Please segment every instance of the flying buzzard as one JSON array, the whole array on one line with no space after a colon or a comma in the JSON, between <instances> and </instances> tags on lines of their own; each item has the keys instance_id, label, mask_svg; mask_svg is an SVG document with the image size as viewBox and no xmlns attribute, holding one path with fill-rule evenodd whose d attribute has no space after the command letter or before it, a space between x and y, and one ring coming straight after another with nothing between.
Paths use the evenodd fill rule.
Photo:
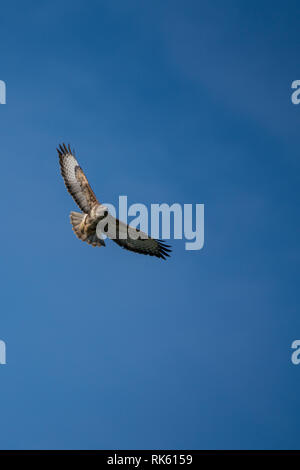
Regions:
<instances>
[{"instance_id":1,"label":"flying buzzard","mask_svg":"<svg viewBox=\"0 0 300 470\"><path fill-rule=\"evenodd\" d=\"M61 171L65 184L69 192L81 210L81 213L75 212L70 212L70 218L73 229L77 237L82 240L93 246L105 246L104 240L98 237L96 231L98 223L105 220L105 228L104 233L122 248L139 253L166 259L171 251L169 246L160 240L156 240L150 237L145 233L126 224L113 217L109 214L108 209L98 201L83 171L79 165L69 145L61 144L57 150L58 152Z\"/></svg>"}]
</instances>

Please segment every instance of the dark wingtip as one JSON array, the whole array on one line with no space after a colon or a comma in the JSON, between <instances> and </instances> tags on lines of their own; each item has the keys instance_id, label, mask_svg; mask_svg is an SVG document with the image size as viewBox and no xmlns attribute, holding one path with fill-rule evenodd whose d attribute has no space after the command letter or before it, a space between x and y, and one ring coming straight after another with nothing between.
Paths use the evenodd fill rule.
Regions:
<instances>
[{"instance_id":1,"label":"dark wingtip","mask_svg":"<svg viewBox=\"0 0 300 470\"><path fill-rule=\"evenodd\" d=\"M59 156L71 154L72 155L71 147L69 143L67 147L65 143L61 143L63 144L59 144L58 148L56 149L59 155ZM73 150L73 155L75 154Z\"/></svg>"},{"instance_id":2,"label":"dark wingtip","mask_svg":"<svg viewBox=\"0 0 300 470\"><path fill-rule=\"evenodd\" d=\"M162 240L158 240L159 246L159 258L166 260L167 257L171 257L170 256L169 252L170 253L172 252L171 247L171 246L167 244Z\"/></svg>"}]
</instances>

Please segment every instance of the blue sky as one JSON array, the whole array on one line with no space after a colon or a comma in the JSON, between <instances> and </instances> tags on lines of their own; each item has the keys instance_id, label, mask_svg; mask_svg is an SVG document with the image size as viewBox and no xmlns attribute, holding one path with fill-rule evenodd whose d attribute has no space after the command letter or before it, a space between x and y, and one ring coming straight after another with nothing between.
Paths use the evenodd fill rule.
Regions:
<instances>
[{"instance_id":1,"label":"blue sky","mask_svg":"<svg viewBox=\"0 0 300 470\"><path fill-rule=\"evenodd\" d=\"M299 448L298 427L300 416L299 386L300 368L291 364L291 342L300 338L299 281L300 248L299 195L300 156L299 149L300 107L291 103L291 82L300 78L299 55L299 2L293 1L184 1L94 1L12 2L1 6L0 29L0 79L7 83L7 105L0 105L1 139L1 294L0 338L7 343L7 364L0 367L1 424L0 439L1 449L164 449L279 449ZM77 209L59 174L56 145L65 140L76 148L78 158L100 200L116 204L120 195L127 194L129 203L205 203L205 246L200 252L184 251L184 241L172 241L173 255L167 262L126 252L111 242L105 249L94 249L74 238L69 221L69 211Z\"/></svg>"}]
</instances>

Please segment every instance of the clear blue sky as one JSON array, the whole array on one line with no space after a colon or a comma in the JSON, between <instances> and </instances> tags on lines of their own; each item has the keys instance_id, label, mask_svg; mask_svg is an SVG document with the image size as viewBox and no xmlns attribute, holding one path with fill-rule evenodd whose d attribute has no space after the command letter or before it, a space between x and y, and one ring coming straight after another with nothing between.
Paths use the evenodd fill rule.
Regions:
<instances>
[{"instance_id":1,"label":"clear blue sky","mask_svg":"<svg viewBox=\"0 0 300 470\"><path fill-rule=\"evenodd\" d=\"M220 448L299 448L300 401L299 396L300 368L291 364L291 342L300 338L299 247L300 106L291 104L291 82L300 78L299 53L299 2L295 1L94 1L10 2L1 5L0 30L0 79L7 83L7 105L0 105L1 197L1 297L0 338L7 343L7 365L0 367L0 394L1 402L0 447L5 449L62 448L76 449L177 448L211 449ZM77 208L62 184L55 147L63 140L72 144L100 201L116 203L120 194L128 195L129 203L205 203L205 247L199 252L184 251L184 241L173 241L173 257L166 262L126 252L111 242L105 249L94 249L74 238L69 221L69 212Z\"/></svg>"}]
</instances>

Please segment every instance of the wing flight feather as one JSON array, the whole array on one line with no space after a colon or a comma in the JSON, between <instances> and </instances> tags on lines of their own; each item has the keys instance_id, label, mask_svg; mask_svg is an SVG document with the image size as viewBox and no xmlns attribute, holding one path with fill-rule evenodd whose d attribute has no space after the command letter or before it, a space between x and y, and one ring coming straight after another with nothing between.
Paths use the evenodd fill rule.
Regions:
<instances>
[{"instance_id":1,"label":"wing flight feather","mask_svg":"<svg viewBox=\"0 0 300 470\"><path fill-rule=\"evenodd\" d=\"M74 155L71 150L70 145L66 146L64 143L57 148L57 150L59 157L61 171L66 187L79 207L83 212L88 213L94 204L98 203L96 196L91 188L85 175Z\"/></svg>"},{"instance_id":2,"label":"wing flight feather","mask_svg":"<svg viewBox=\"0 0 300 470\"><path fill-rule=\"evenodd\" d=\"M170 256L171 248L164 241L151 238L145 233L120 221L109 214L103 223L104 233L116 243L123 248L138 253L153 256L164 259Z\"/></svg>"}]
</instances>

